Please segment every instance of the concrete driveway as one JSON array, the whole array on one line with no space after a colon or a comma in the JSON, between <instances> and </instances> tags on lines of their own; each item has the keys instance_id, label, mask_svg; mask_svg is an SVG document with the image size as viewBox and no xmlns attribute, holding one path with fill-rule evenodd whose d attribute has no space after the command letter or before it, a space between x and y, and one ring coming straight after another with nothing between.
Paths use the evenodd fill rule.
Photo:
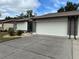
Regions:
<instances>
[{"instance_id":1,"label":"concrete driveway","mask_svg":"<svg viewBox=\"0 0 79 59\"><path fill-rule=\"evenodd\" d=\"M21 38L17 40L18 39L10 41L9 41L2 43L0 43L0 59L72 59L72 55L71 52L72 54L72 49L71 40L67 39L68 38L55 37L49 36L37 35L33 35L33 36Z\"/></svg>"}]
</instances>

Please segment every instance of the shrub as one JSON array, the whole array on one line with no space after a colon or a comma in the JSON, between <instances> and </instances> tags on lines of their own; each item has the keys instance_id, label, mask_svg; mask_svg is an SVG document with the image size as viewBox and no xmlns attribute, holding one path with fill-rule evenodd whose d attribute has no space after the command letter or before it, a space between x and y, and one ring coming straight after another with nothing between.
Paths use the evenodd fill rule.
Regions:
<instances>
[{"instance_id":1,"label":"shrub","mask_svg":"<svg viewBox=\"0 0 79 59\"><path fill-rule=\"evenodd\" d=\"M7 30L0 30L0 32L7 32Z\"/></svg>"},{"instance_id":2,"label":"shrub","mask_svg":"<svg viewBox=\"0 0 79 59\"><path fill-rule=\"evenodd\" d=\"M7 32L6 28L3 32Z\"/></svg>"},{"instance_id":3,"label":"shrub","mask_svg":"<svg viewBox=\"0 0 79 59\"><path fill-rule=\"evenodd\" d=\"M13 28L9 28L8 31L8 32L10 36L14 36L15 34L15 32Z\"/></svg>"},{"instance_id":4,"label":"shrub","mask_svg":"<svg viewBox=\"0 0 79 59\"><path fill-rule=\"evenodd\" d=\"M18 37L19 36L23 35L21 34L24 33L22 30L18 30L17 33Z\"/></svg>"}]
</instances>

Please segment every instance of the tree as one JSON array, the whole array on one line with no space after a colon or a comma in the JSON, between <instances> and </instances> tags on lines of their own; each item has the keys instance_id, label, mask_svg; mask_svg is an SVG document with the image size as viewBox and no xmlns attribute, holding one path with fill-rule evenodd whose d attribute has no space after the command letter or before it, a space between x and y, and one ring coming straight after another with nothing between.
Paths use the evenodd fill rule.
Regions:
<instances>
[{"instance_id":1,"label":"tree","mask_svg":"<svg viewBox=\"0 0 79 59\"><path fill-rule=\"evenodd\" d=\"M65 7L65 11L70 11L77 10L78 6L79 5L74 3L74 4L71 2L67 2L66 6Z\"/></svg>"},{"instance_id":2,"label":"tree","mask_svg":"<svg viewBox=\"0 0 79 59\"><path fill-rule=\"evenodd\" d=\"M32 12L32 10L28 10L27 13L27 17L31 17L32 15L33 10Z\"/></svg>"},{"instance_id":3,"label":"tree","mask_svg":"<svg viewBox=\"0 0 79 59\"><path fill-rule=\"evenodd\" d=\"M64 12L64 8L62 7L57 11L60 12Z\"/></svg>"},{"instance_id":4,"label":"tree","mask_svg":"<svg viewBox=\"0 0 79 59\"><path fill-rule=\"evenodd\" d=\"M23 11L20 15L16 15L16 17L12 17L8 16L5 17L5 20L16 19L21 19L25 18L34 17L36 15L33 15L33 11L31 10L27 10L26 14L23 13Z\"/></svg>"},{"instance_id":5,"label":"tree","mask_svg":"<svg viewBox=\"0 0 79 59\"><path fill-rule=\"evenodd\" d=\"M64 10L64 12L69 11L73 11L78 9L79 5L79 4L70 2L67 2L66 7L65 5L62 9L62 7L57 11L59 12L63 12L63 8Z\"/></svg>"},{"instance_id":6,"label":"tree","mask_svg":"<svg viewBox=\"0 0 79 59\"><path fill-rule=\"evenodd\" d=\"M33 12L32 10L28 10L27 9L26 14L22 13L18 16L14 17L15 18L21 19L24 18L34 17Z\"/></svg>"},{"instance_id":7,"label":"tree","mask_svg":"<svg viewBox=\"0 0 79 59\"><path fill-rule=\"evenodd\" d=\"M32 10L27 10L27 18L34 17L33 12ZM32 32L32 31L33 25L32 27L33 23L34 22L28 22L28 32Z\"/></svg>"},{"instance_id":8,"label":"tree","mask_svg":"<svg viewBox=\"0 0 79 59\"><path fill-rule=\"evenodd\" d=\"M34 17L33 12L32 10L27 10L27 17Z\"/></svg>"},{"instance_id":9,"label":"tree","mask_svg":"<svg viewBox=\"0 0 79 59\"><path fill-rule=\"evenodd\" d=\"M7 16L6 15L5 20L9 20L13 18L9 16Z\"/></svg>"},{"instance_id":10,"label":"tree","mask_svg":"<svg viewBox=\"0 0 79 59\"><path fill-rule=\"evenodd\" d=\"M23 17L24 19L24 14L22 12L19 17L18 15L18 18L22 19Z\"/></svg>"}]
</instances>

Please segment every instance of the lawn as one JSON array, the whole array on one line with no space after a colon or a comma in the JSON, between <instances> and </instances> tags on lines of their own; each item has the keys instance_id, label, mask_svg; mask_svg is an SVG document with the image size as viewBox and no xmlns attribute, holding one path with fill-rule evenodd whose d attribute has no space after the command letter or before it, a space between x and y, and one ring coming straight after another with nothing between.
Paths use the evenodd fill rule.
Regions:
<instances>
[{"instance_id":1,"label":"lawn","mask_svg":"<svg viewBox=\"0 0 79 59\"><path fill-rule=\"evenodd\" d=\"M0 43L3 42L16 39L21 38L19 37L9 37L5 38L2 36L9 34L6 32L0 32Z\"/></svg>"}]
</instances>

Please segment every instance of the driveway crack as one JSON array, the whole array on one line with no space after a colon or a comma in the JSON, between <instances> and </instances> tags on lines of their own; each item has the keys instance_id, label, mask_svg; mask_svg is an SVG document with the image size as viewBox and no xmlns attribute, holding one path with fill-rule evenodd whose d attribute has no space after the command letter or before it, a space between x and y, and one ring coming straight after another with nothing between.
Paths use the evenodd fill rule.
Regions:
<instances>
[{"instance_id":1,"label":"driveway crack","mask_svg":"<svg viewBox=\"0 0 79 59\"><path fill-rule=\"evenodd\" d=\"M34 51L28 50L26 50L26 51L39 55L50 58L51 59L57 59L54 57L45 55Z\"/></svg>"}]
</instances>

